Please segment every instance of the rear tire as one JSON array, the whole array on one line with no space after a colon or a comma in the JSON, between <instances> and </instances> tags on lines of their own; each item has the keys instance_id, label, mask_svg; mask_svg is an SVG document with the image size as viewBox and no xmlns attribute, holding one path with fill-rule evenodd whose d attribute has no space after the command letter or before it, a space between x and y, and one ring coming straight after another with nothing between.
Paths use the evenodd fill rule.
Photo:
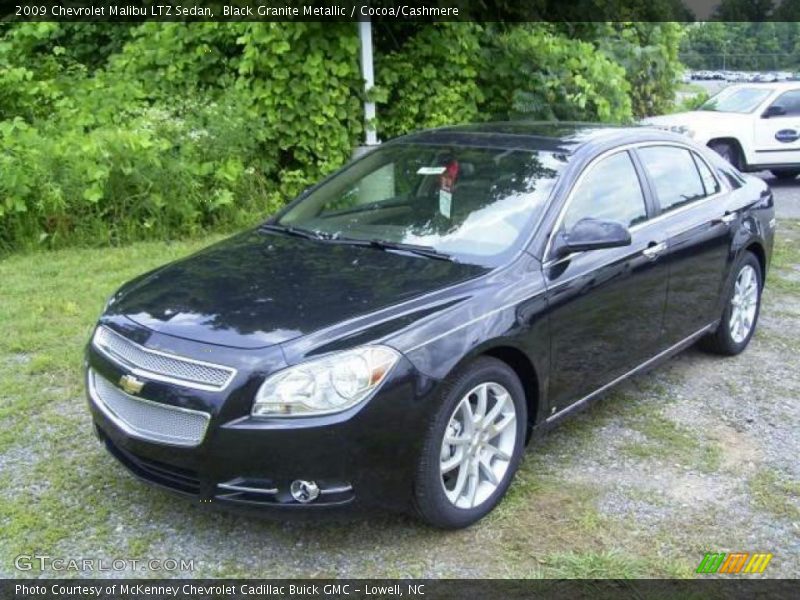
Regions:
<instances>
[{"instance_id":1,"label":"rear tire","mask_svg":"<svg viewBox=\"0 0 800 600\"><path fill-rule=\"evenodd\" d=\"M708 147L724 158L726 160L738 170L742 170L743 162L739 148L735 143L724 141L713 141L708 144Z\"/></svg>"},{"instance_id":2,"label":"rear tire","mask_svg":"<svg viewBox=\"0 0 800 600\"><path fill-rule=\"evenodd\" d=\"M755 331L760 310L763 277L758 259L750 252L745 252L732 271L732 278L726 287L725 307L719 325L715 331L700 340L699 346L706 351L727 356L732 356L740 353L746 348Z\"/></svg>"},{"instance_id":3,"label":"rear tire","mask_svg":"<svg viewBox=\"0 0 800 600\"><path fill-rule=\"evenodd\" d=\"M776 169L771 171L772 175L778 179L782 181L790 181L796 178L800 173L800 169Z\"/></svg>"},{"instance_id":4,"label":"rear tire","mask_svg":"<svg viewBox=\"0 0 800 600\"><path fill-rule=\"evenodd\" d=\"M491 511L504 496L519 466L524 449L527 420L526 402L523 388L516 374L506 363L491 357L481 357L450 377L444 385L440 407L427 432L417 469L414 486L415 507L420 517L429 524L442 529L456 529L470 526Z\"/></svg>"}]
</instances>

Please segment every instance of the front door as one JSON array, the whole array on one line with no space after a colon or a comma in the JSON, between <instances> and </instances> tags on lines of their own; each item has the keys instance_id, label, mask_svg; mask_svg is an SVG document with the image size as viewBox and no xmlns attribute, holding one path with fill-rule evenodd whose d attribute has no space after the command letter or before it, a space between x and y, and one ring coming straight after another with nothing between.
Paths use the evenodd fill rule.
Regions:
<instances>
[{"instance_id":1,"label":"front door","mask_svg":"<svg viewBox=\"0 0 800 600\"><path fill-rule=\"evenodd\" d=\"M621 151L596 162L582 178L569 198L558 230L568 231L573 224L585 217L617 221L630 229L633 243L629 246L575 253L563 258L546 262L544 272L550 309L551 367L549 382L550 411L552 415L626 373L657 353L661 343L661 327L667 292L667 270L661 257L665 241L659 227L648 224L648 212L642 185L628 151Z\"/></svg>"},{"instance_id":2,"label":"front door","mask_svg":"<svg viewBox=\"0 0 800 600\"><path fill-rule=\"evenodd\" d=\"M800 168L800 88L785 92L777 97L757 120L755 124L755 154L757 164L769 165L790 164L796 164Z\"/></svg>"}]
</instances>

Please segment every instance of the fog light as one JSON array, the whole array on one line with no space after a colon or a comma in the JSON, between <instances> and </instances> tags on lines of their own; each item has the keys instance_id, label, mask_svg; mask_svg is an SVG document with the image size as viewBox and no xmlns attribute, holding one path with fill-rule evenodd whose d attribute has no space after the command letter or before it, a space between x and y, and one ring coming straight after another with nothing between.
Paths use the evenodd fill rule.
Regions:
<instances>
[{"instance_id":1,"label":"fog light","mask_svg":"<svg viewBox=\"0 0 800 600\"><path fill-rule=\"evenodd\" d=\"M296 480L291 483L290 490L292 497L297 501L301 503L308 503L314 501L319 496L320 492L319 486L314 481Z\"/></svg>"}]
</instances>

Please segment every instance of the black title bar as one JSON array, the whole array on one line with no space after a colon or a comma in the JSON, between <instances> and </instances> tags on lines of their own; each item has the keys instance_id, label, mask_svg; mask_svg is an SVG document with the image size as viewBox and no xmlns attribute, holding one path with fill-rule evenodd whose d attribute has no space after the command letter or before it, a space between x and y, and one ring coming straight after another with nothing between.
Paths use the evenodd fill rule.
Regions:
<instances>
[{"instance_id":1,"label":"black title bar","mask_svg":"<svg viewBox=\"0 0 800 600\"><path fill-rule=\"evenodd\" d=\"M384 600L388 599L427 600L470 598L516 600L531 600L547 598L568 598L572 600L600 600L701 598L705 600L749 598L792 599L800 596L800 583L796 580L776 580L746 579L733 576L725 579L659 580L341 580L236 580L230 579L208 580L155 580L151 579L137 580L66 579L62 580L0 580L0 597L4 600L204 600L212 598L218 600L286 600Z\"/></svg>"},{"instance_id":2,"label":"black title bar","mask_svg":"<svg viewBox=\"0 0 800 600\"><path fill-rule=\"evenodd\" d=\"M728 0L424 0L253 0L224 2L196 0L136 0L105 1L1 0L0 17L6 20L39 21L104 22L179 21L356 21L362 19L408 21L676 21L687 22L712 19L732 21L752 21L769 20L792 21L800 19L800 0L760 0L756 2L732 2Z\"/></svg>"}]
</instances>

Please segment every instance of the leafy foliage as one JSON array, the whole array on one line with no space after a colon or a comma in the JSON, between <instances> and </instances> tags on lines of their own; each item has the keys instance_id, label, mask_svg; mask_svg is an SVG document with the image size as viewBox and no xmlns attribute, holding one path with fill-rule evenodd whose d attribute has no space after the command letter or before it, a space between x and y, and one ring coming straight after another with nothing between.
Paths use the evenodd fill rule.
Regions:
<instances>
[{"instance_id":1,"label":"leafy foliage","mask_svg":"<svg viewBox=\"0 0 800 600\"><path fill-rule=\"evenodd\" d=\"M363 134L362 112L363 86L360 74L357 30L352 23L231 23L142 23L138 24L4 23L0 29L0 251L40 245L116 244L139 238L162 238L248 224L275 210L304 187L344 163ZM648 76L668 77L678 42L667 26L645 30L638 25L586 27L582 36L572 36L553 25L449 23L381 23L376 29L378 86L371 93L379 105L377 125L384 139L424 127L495 118L528 118L624 121L645 110L635 86L650 85L644 93L657 109L672 96L670 85L649 82Z\"/></svg>"},{"instance_id":2,"label":"leafy foliage","mask_svg":"<svg viewBox=\"0 0 800 600\"><path fill-rule=\"evenodd\" d=\"M480 120L479 107L484 98L477 80L480 68L481 26L469 23L442 23L421 30L399 50L377 57L378 88L375 100L379 102L380 130L383 136L392 137L415 129Z\"/></svg>"},{"instance_id":3,"label":"leafy foliage","mask_svg":"<svg viewBox=\"0 0 800 600\"><path fill-rule=\"evenodd\" d=\"M632 113L637 117L661 114L669 110L672 104L680 74L685 70L678 57L679 46L683 35L683 28L676 22L655 23L634 22L603 25L597 35L599 48L624 68L631 92Z\"/></svg>"},{"instance_id":4,"label":"leafy foliage","mask_svg":"<svg viewBox=\"0 0 800 600\"><path fill-rule=\"evenodd\" d=\"M621 122L631 118L630 89L625 79L624 69L596 49L591 43L571 39L555 33L549 25L522 25L503 32L492 32L487 38L488 55L481 74L482 86L487 97L486 112L496 118L513 118L524 117L534 119Z\"/></svg>"},{"instance_id":5,"label":"leafy foliage","mask_svg":"<svg viewBox=\"0 0 800 600\"><path fill-rule=\"evenodd\" d=\"M798 67L800 63L800 24L796 21L800 13L800 2L793 0L793 4L786 2L779 6L774 13L775 18L786 19L779 22L713 22L700 23L689 26L680 48L682 60L688 67L696 69L765 70L784 70ZM728 4L720 6L720 10L731 11L739 7Z\"/></svg>"}]
</instances>

